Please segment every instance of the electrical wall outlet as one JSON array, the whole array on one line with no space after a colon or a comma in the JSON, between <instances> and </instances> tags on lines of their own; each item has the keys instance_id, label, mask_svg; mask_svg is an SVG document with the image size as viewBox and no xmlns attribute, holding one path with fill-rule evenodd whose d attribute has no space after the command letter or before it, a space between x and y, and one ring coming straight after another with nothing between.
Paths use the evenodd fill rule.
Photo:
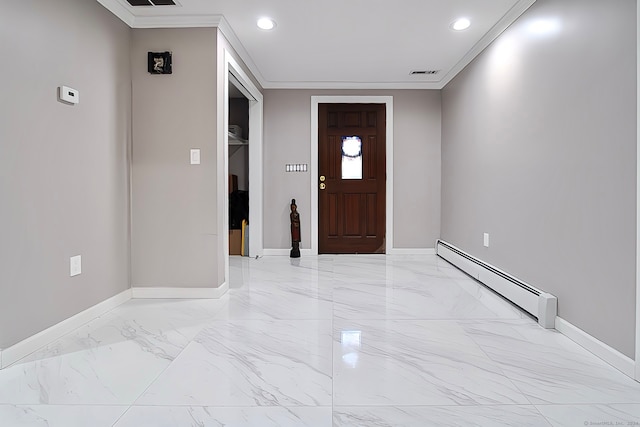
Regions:
<instances>
[{"instance_id":1,"label":"electrical wall outlet","mask_svg":"<svg viewBox=\"0 0 640 427\"><path fill-rule=\"evenodd\" d=\"M488 233L484 233L484 237L483 241L484 247L489 247L489 235Z\"/></svg>"},{"instance_id":2,"label":"electrical wall outlet","mask_svg":"<svg viewBox=\"0 0 640 427\"><path fill-rule=\"evenodd\" d=\"M59 86L59 100L69 104L79 104L79 91L75 89L65 86Z\"/></svg>"},{"instance_id":3,"label":"electrical wall outlet","mask_svg":"<svg viewBox=\"0 0 640 427\"><path fill-rule=\"evenodd\" d=\"M70 258L70 276L72 277L81 274L81 255L77 255Z\"/></svg>"}]
</instances>

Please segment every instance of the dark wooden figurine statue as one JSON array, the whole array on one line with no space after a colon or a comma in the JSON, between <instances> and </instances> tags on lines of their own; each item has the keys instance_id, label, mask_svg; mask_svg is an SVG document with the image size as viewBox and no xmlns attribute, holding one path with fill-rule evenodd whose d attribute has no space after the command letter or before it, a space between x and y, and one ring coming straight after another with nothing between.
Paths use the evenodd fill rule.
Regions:
<instances>
[{"instance_id":1,"label":"dark wooden figurine statue","mask_svg":"<svg viewBox=\"0 0 640 427\"><path fill-rule=\"evenodd\" d=\"M300 258L300 243L301 239L300 234L300 218L298 213L295 199L292 200L290 207L291 211L290 216L291 228L291 232L292 248L290 254L291 258Z\"/></svg>"}]
</instances>

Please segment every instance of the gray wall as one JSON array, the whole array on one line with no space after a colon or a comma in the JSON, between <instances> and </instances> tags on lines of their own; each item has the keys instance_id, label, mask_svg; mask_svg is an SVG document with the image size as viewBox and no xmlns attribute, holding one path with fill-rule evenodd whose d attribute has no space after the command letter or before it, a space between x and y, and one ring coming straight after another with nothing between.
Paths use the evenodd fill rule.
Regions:
<instances>
[{"instance_id":1,"label":"gray wall","mask_svg":"<svg viewBox=\"0 0 640 427\"><path fill-rule=\"evenodd\" d=\"M634 359L635 309L636 132L636 8L633 0L610 2L595 0L540 0L443 90L442 215L442 238L532 284L558 296L559 316ZM557 30L546 34L533 33L542 20L556 20ZM483 232L490 232L490 248L483 248Z\"/></svg>"},{"instance_id":2,"label":"gray wall","mask_svg":"<svg viewBox=\"0 0 640 427\"><path fill-rule=\"evenodd\" d=\"M220 250L217 203L216 147L217 95L217 28L192 29L133 29L131 56L133 88L133 134L132 285L144 287L217 287L221 282L218 274ZM173 51L173 75L152 75L147 72L147 51ZM201 165L190 165L190 148L201 148Z\"/></svg>"},{"instance_id":3,"label":"gray wall","mask_svg":"<svg viewBox=\"0 0 640 427\"><path fill-rule=\"evenodd\" d=\"M95 1L75 0L42 1L22 0L4 2L0 16L0 49L3 55L3 94L0 98L0 238L0 273L0 348L5 348L127 289L129 268L127 155L130 136L130 66L129 59L130 29ZM80 104L72 106L57 102L57 87L63 83L80 91ZM82 254L82 275L69 278L69 257Z\"/></svg>"},{"instance_id":4,"label":"gray wall","mask_svg":"<svg viewBox=\"0 0 640 427\"><path fill-rule=\"evenodd\" d=\"M423 90L364 91L292 90L264 90L264 189L265 197L264 220L264 246L268 249L281 249L290 247L289 222L289 205L292 197L296 199L302 220L302 248L310 248L311 225L310 173L285 173L285 163L310 163L311 107L311 96L346 95L394 96L394 248L432 248L440 233L440 143L441 139L440 92Z\"/></svg>"}]
</instances>

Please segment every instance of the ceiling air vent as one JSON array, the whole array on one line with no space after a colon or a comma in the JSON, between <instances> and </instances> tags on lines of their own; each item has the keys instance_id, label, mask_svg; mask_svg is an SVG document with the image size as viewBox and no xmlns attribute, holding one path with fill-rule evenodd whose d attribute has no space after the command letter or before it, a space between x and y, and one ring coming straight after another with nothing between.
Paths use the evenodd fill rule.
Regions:
<instances>
[{"instance_id":1,"label":"ceiling air vent","mask_svg":"<svg viewBox=\"0 0 640 427\"><path fill-rule=\"evenodd\" d=\"M410 72L410 75L434 75L438 73L440 71L438 70L415 70Z\"/></svg>"},{"instance_id":2,"label":"ceiling air vent","mask_svg":"<svg viewBox=\"0 0 640 427\"><path fill-rule=\"evenodd\" d=\"M147 0L127 0L128 3L132 6L152 6L152 4Z\"/></svg>"},{"instance_id":3,"label":"ceiling air vent","mask_svg":"<svg viewBox=\"0 0 640 427\"><path fill-rule=\"evenodd\" d=\"M176 5L176 3L172 0L127 0L128 3L132 6L167 6Z\"/></svg>"}]
</instances>

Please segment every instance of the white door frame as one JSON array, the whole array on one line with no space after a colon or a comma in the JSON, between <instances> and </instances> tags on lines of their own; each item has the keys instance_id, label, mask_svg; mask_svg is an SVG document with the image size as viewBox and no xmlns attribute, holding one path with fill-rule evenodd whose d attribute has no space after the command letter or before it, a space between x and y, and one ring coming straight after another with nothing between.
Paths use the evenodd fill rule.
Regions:
<instances>
[{"instance_id":1,"label":"white door frame","mask_svg":"<svg viewBox=\"0 0 640 427\"><path fill-rule=\"evenodd\" d=\"M218 179L225 183L223 210L223 227L225 282L229 283L228 215L229 209L229 202L226 190L228 186L229 160L228 155L229 98L229 73L232 73L235 78L243 87L237 88L246 95L249 100L249 219L250 228L249 257L263 256L263 135L263 96L235 59L230 51L224 48L224 64L223 119L223 150L222 159L224 166L219 174Z\"/></svg>"},{"instance_id":2,"label":"white door frame","mask_svg":"<svg viewBox=\"0 0 640 427\"><path fill-rule=\"evenodd\" d=\"M637 152L636 169L637 180L636 207L636 213L637 217L636 222L636 310L635 333L635 369L634 376L636 381L640 381L640 120L636 118L637 135L636 148ZM637 111L640 112L640 0L638 0L636 5L637 15L636 19L637 43Z\"/></svg>"},{"instance_id":3,"label":"white door frame","mask_svg":"<svg viewBox=\"0 0 640 427\"><path fill-rule=\"evenodd\" d=\"M386 208L385 241L385 252L388 254L392 253L393 245L393 162L393 125L394 121L393 112L393 96L311 96L311 156L310 173L311 185L310 189L311 199L311 254L318 255L318 228L319 214L318 191L318 107L319 103L346 104L386 104Z\"/></svg>"}]
</instances>

